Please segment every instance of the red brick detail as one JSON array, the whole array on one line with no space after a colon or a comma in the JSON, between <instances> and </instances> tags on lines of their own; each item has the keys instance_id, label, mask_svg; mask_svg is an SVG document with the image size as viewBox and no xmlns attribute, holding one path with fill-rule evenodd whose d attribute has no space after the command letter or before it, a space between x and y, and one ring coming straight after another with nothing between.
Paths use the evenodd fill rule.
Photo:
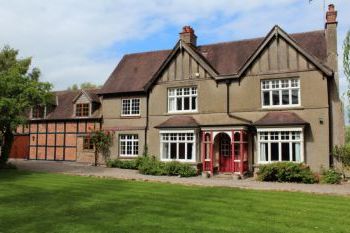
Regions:
<instances>
[{"instance_id":1,"label":"red brick detail","mask_svg":"<svg viewBox=\"0 0 350 233\"><path fill-rule=\"evenodd\" d=\"M64 135L62 134L57 134L56 137L56 145L59 146L63 146L64 139Z\"/></svg>"},{"instance_id":2,"label":"red brick detail","mask_svg":"<svg viewBox=\"0 0 350 233\"><path fill-rule=\"evenodd\" d=\"M45 147L38 147L38 154L37 159L45 159Z\"/></svg>"},{"instance_id":3,"label":"red brick detail","mask_svg":"<svg viewBox=\"0 0 350 233\"><path fill-rule=\"evenodd\" d=\"M55 124L53 123L49 123L48 126L48 132L55 132Z\"/></svg>"},{"instance_id":4,"label":"red brick detail","mask_svg":"<svg viewBox=\"0 0 350 233\"><path fill-rule=\"evenodd\" d=\"M65 160L76 160L76 148L65 148Z\"/></svg>"},{"instance_id":5,"label":"red brick detail","mask_svg":"<svg viewBox=\"0 0 350 233\"><path fill-rule=\"evenodd\" d=\"M76 146L76 134L66 134L66 139L65 137L66 141L66 146Z\"/></svg>"},{"instance_id":6,"label":"red brick detail","mask_svg":"<svg viewBox=\"0 0 350 233\"><path fill-rule=\"evenodd\" d=\"M63 160L63 147L58 147L60 148L56 148L56 160Z\"/></svg>"},{"instance_id":7,"label":"red brick detail","mask_svg":"<svg viewBox=\"0 0 350 233\"><path fill-rule=\"evenodd\" d=\"M31 133L37 132L37 124L32 124L31 123L30 128Z\"/></svg>"},{"instance_id":8,"label":"red brick detail","mask_svg":"<svg viewBox=\"0 0 350 233\"><path fill-rule=\"evenodd\" d=\"M29 138L30 142L30 145L36 145L36 134L30 134L30 140Z\"/></svg>"},{"instance_id":9,"label":"red brick detail","mask_svg":"<svg viewBox=\"0 0 350 233\"><path fill-rule=\"evenodd\" d=\"M77 128L77 127L76 123L67 123L66 126L66 132L76 132Z\"/></svg>"},{"instance_id":10,"label":"red brick detail","mask_svg":"<svg viewBox=\"0 0 350 233\"><path fill-rule=\"evenodd\" d=\"M55 148L53 147L47 147L47 160L54 160L54 152Z\"/></svg>"},{"instance_id":11,"label":"red brick detail","mask_svg":"<svg viewBox=\"0 0 350 233\"><path fill-rule=\"evenodd\" d=\"M54 146L55 144L55 135L53 134L48 134L47 137L47 145L50 146Z\"/></svg>"},{"instance_id":12,"label":"red brick detail","mask_svg":"<svg viewBox=\"0 0 350 233\"><path fill-rule=\"evenodd\" d=\"M46 132L46 124L39 124L39 132Z\"/></svg>"},{"instance_id":13,"label":"red brick detail","mask_svg":"<svg viewBox=\"0 0 350 233\"><path fill-rule=\"evenodd\" d=\"M85 132L85 123L79 123L79 132Z\"/></svg>"},{"instance_id":14,"label":"red brick detail","mask_svg":"<svg viewBox=\"0 0 350 233\"><path fill-rule=\"evenodd\" d=\"M29 154L29 159L36 159L36 147L30 147Z\"/></svg>"},{"instance_id":15,"label":"red brick detail","mask_svg":"<svg viewBox=\"0 0 350 233\"><path fill-rule=\"evenodd\" d=\"M57 123L57 130L55 131L60 132L64 132L64 124L62 123Z\"/></svg>"},{"instance_id":16,"label":"red brick detail","mask_svg":"<svg viewBox=\"0 0 350 233\"><path fill-rule=\"evenodd\" d=\"M38 145L46 145L46 134L38 134Z\"/></svg>"}]
</instances>

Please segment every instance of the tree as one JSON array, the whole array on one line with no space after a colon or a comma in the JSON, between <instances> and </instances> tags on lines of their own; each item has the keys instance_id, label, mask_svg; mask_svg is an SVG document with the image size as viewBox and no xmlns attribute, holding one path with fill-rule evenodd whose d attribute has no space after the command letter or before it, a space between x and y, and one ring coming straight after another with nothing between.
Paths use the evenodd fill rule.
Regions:
<instances>
[{"instance_id":1,"label":"tree","mask_svg":"<svg viewBox=\"0 0 350 233\"><path fill-rule=\"evenodd\" d=\"M85 82L80 84L80 89L95 89L99 87L98 85L88 82ZM77 84L73 84L72 86L68 88L68 90L72 90L75 91L79 89L78 85Z\"/></svg>"},{"instance_id":2,"label":"tree","mask_svg":"<svg viewBox=\"0 0 350 233\"><path fill-rule=\"evenodd\" d=\"M341 171L344 179L346 176L346 171L350 169L350 145L348 144L343 145L335 146L332 153L333 157L339 162Z\"/></svg>"},{"instance_id":3,"label":"tree","mask_svg":"<svg viewBox=\"0 0 350 233\"><path fill-rule=\"evenodd\" d=\"M346 77L348 82L350 82L350 30L349 30L344 40L343 47L343 59L344 73ZM348 97L350 96L348 90Z\"/></svg>"},{"instance_id":4,"label":"tree","mask_svg":"<svg viewBox=\"0 0 350 233\"><path fill-rule=\"evenodd\" d=\"M101 130L97 131L92 132L90 141L91 140L94 146L95 152L95 154L94 165L97 166L98 160L98 155L101 153L103 156L105 160L105 161L109 159L110 153L110 148L112 144L112 139L113 135L108 132L105 132Z\"/></svg>"},{"instance_id":5,"label":"tree","mask_svg":"<svg viewBox=\"0 0 350 233\"><path fill-rule=\"evenodd\" d=\"M4 46L0 52L0 133L2 136L4 142L1 151L0 163L4 164L7 162L14 136L13 133L16 129L18 125L25 123L28 113L30 108L37 105L43 105L47 104L52 100L50 91L52 87L52 85L46 82L39 82L40 71L36 67L30 70L31 58L18 59L18 50L13 49L8 46Z\"/></svg>"}]
</instances>

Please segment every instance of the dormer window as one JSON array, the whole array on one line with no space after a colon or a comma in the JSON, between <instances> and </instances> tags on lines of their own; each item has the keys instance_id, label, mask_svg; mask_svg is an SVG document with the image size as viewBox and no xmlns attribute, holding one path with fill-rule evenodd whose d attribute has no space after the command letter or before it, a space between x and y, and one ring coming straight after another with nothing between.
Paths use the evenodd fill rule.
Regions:
<instances>
[{"instance_id":1,"label":"dormer window","mask_svg":"<svg viewBox=\"0 0 350 233\"><path fill-rule=\"evenodd\" d=\"M88 117L90 114L90 104L88 103L77 103L76 105L75 114L76 112L76 117Z\"/></svg>"},{"instance_id":2,"label":"dormer window","mask_svg":"<svg viewBox=\"0 0 350 233\"><path fill-rule=\"evenodd\" d=\"M44 106L36 105L38 106L34 106L32 109L32 118L34 119L43 118L45 117L46 107Z\"/></svg>"}]
</instances>

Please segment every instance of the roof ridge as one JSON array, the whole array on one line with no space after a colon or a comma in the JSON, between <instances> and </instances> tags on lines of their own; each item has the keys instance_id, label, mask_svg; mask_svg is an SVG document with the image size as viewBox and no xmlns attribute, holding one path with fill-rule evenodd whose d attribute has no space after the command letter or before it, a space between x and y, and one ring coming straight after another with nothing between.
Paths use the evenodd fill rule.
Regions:
<instances>
[{"instance_id":1,"label":"roof ridge","mask_svg":"<svg viewBox=\"0 0 350 233\"><path fill-rule=\"evenodd\" d=\"M124 54L124 55L123 57L131 55L136 55L145 54L154 53L161 52L172 51L172 49L162 49L160 50L155 50L140 52L132 53L128 53Z\"/></svg>"}]
</instances>

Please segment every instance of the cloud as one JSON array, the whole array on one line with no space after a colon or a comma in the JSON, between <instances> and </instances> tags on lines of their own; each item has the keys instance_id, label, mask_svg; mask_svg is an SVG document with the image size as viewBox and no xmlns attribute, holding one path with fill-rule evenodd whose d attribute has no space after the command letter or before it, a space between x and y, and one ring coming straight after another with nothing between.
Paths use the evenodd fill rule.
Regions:
<instances>
[{"instance_id":1,"label":"cloud","mask_svg":"<svg viewBox=\"0 0 350 233\"><path fill-rule=\"evenodd\" d=\"M2 30L0 37L0 45L8 44L20 50L21 56L33 56L33 64L41 69L44 80L54 83L56 89L64 89L73 84L88 81L99 84L103 84L122 56L121 51L127 52L128 45L134 45L143 52L143 47L148 41L152 41L152 48L159 49L159 44L154 40L149 40L163 33L174 39L166 43L171 48L176 40L181 27L186 24L194 25L200 43L204 43L239 39L265 35L273 25L278 24L289 32L296 32L323 28L323 10L322 1L314 1L310 4L306 1L291 0L265 1L257 0L243 1L221 0L204 0L200 1L190 0L126 0L122 1L102 0L89 1L81 0L54 0L50 1L34 0L21 1L17 0L8 1L0 0L0 26ZM350 20L346 16L346 12L350 12L350 1L336 0L335 4L339 11L339 42L344 37L346 28L350 28Z\"/></svg>"}]
</instances>

